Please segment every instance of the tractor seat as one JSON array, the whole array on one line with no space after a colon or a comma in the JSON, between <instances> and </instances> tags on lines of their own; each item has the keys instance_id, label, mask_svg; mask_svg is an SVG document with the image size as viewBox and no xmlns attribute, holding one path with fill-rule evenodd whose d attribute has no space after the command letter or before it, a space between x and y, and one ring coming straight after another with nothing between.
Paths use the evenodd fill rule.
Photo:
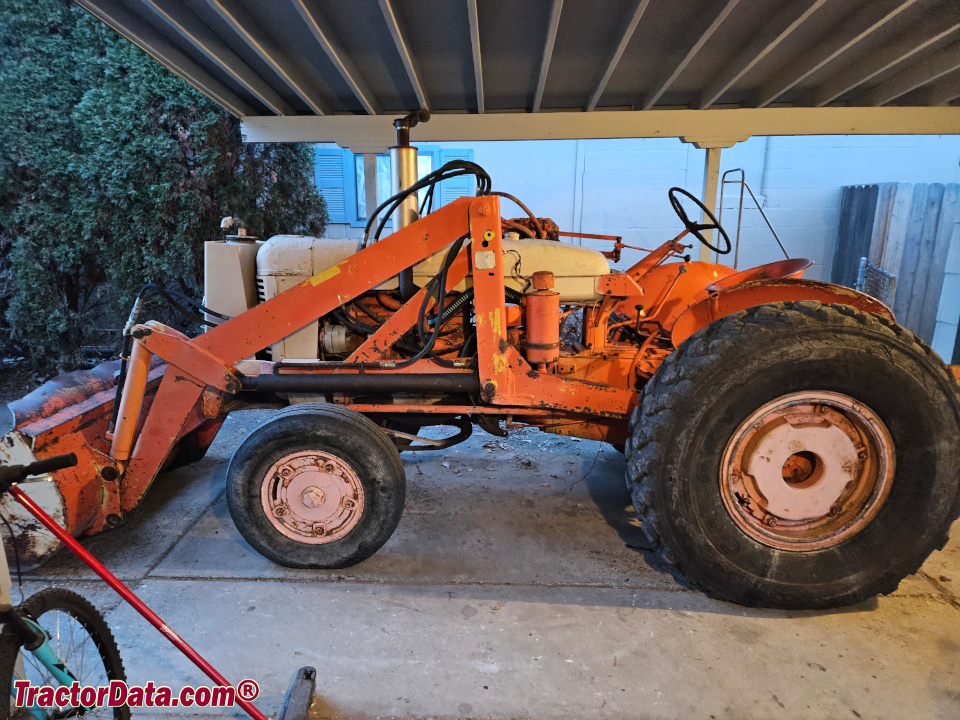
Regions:
<instances>
[{"instance_id":1,"label":"tractor seat","mask_svg":"<svg viewBox=\"0 0 960 720\"><path fill-rule=\"evenodd\" d=\"M805 258L794 258L769 263L735 273L720 279L707 286L706 290L712 293L750 282L769 279L778 279L794 277L802 277L804 271L813 264L812 260Z\"/></svg>"}]
</instances>

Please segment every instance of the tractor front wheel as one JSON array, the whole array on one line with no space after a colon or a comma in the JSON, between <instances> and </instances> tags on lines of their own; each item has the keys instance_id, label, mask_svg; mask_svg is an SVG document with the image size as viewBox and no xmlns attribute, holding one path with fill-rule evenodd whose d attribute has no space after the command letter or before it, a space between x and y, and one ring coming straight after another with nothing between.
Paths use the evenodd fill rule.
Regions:
<instances>
[{"instance_id":1,"label":"tractor front wheel","mask_svg":"<svg viewBox=\"0 0 960 720\"><path fill-rule=\"evenodd\" d=\"M764 305L722 318L688 339L662 364L646 387L631 422L627 477L641 525L667 561L677 567L691 583L720 598L748 605L796 609L817 609L851 604L895 590L903 577L917 571L929 553L945 544L950 526L960 511L960 397L949 369L923 342L893 322L846 307L799 302Z\"/></svg>"},{"instance_id":2,"label":"tractor front wheel","mask_svg":"<svg viewBox=\"0 0 960 720\"><path fill-rule=\"evenodd\" d=\"M399 454L390 439L370 419L349 409L330 404L303 403L287 408L253 430L234 453L227 472L227 497L230 514L242 537L262 555L283 566L301 568L339 568L353 565L373 555L389 538L401 519L405 498L405 473Z\"/></svg>"}]
</instances>

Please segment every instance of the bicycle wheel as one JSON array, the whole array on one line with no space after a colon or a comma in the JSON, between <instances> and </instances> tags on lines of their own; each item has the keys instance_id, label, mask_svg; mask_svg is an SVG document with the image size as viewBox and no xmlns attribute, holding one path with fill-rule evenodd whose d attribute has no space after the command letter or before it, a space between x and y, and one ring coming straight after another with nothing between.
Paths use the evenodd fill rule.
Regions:
<instances>
[{"instance_id":1,"label":"bicycle wheel","mask_svg":"<svg viewBox=\"0 0 960 720\"><path fill-rule=\"evenodd\" d=\"M94 687L107 686L111 680L126 680L125 672L116 642L103 617L90 602L78 594L65 589L49 588L36 593L19 606L19 610L40 625L49 635L49 644L60 660L77 678L81 687ZM10 631L5 631L0 637L0 686L12 687L15 680L29 680L31 685L59 687L60 683L49 672L29 651L23 651ZM116 708L97 707L85 712L68 708L48 708L48 717L112 718L116 720L130 720L130 709L125 706ZM25 720L33 717L26 709L14 707L14 699L11 695L10 703L0 703L0 720Z\"/></svg>"}]
</instances>

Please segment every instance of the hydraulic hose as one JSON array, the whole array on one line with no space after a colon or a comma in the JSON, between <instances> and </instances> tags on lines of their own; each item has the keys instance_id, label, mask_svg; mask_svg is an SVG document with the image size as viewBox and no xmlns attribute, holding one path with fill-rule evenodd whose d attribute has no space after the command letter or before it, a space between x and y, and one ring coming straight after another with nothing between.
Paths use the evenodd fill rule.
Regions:
<instances>
[{"instance_id":1,"label":"hydraulic hose","mask_svg":"<svg viewBox=\"0 0 960 720\"><path fill-rule=\"evenodd\" d=\"M469 302L471 302L474 295L474 288L470 287L463 292L452 302L446 307L440 315L439 320L441 326L465 305ZM520 304L523 298L523 294L509 287L505 287L505 296L508 301L515 304Z\"/></svg>"}]
</instances>

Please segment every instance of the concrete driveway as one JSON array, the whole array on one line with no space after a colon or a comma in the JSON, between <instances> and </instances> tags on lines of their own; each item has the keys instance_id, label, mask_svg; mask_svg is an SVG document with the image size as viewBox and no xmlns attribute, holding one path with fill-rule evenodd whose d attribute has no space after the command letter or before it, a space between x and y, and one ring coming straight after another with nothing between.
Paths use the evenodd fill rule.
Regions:
<instances>
[{"instance_id":1,"label":"concrete driveway","mask_svg":"<svg viewBox=\"0 0 960 720\"><path fill-rule=\"evenodd\" d=\"M84 544L139 593L175 629L232 680L255 678L262 690L256 704L268 714L276 712L295 669L310 664L319 672L313 718L684 718L723 719L959 718L960 710L960 526L954 528L954 539L893 595L851 609L824 613L759 611L711 600L656 564L637 527L623 479L624 459L609 446L523 430L502 441L478 431L469 442L445 451L404 455L408 480L407 508L397 533L379 553L360 566L337 572L297 571L274 566L254 552L233 528L222 491L230 453L265 411L234 413L204 461L161 477L128 525ZM141 618L72 557L63 556L23 579L28 594L52 583L75 588L107 611L132 683L205 684L201 674ZM137 715L188 717L188 713L143 709Z\"/></svg>"}]
</instances>

